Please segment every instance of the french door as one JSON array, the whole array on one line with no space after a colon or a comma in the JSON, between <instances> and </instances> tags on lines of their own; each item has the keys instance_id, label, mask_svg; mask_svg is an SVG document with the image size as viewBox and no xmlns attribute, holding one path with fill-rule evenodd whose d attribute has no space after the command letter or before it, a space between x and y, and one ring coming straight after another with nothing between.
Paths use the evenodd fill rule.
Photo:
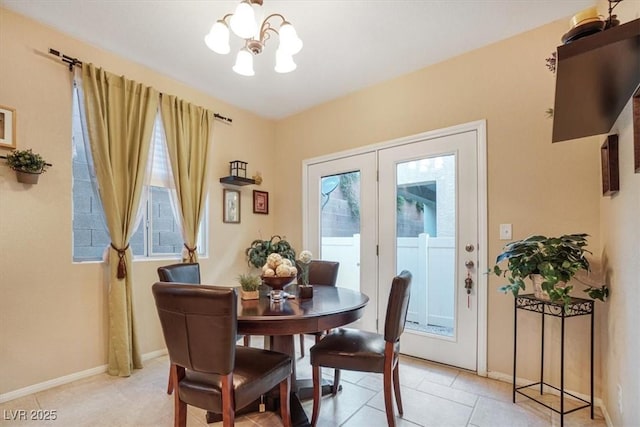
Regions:
<instances>
[{"instance_id":1,"label":"french door","mask_svg":"<svg viewBox=\"0 0 640 427\"><path fill-rule=\"evenodd\" d=\"M387 300L392 278L402 270L410 270L413 276L409 312L401 346L402 353L483 373L486 368L483 352L486 347L484 327L478 328L478 309L486 307L486 278L478 272L486 268L486 253L478 257L478 245L487 246L483 239L484 203L484 169L478 159L484 160L484 121L481 126L462 126L413 136L374 147L369 151L308 161L306 165L305 228L305 246L313 249L320 258L341 261L338 285L358 289L371 297L367 312L358 327L369 330L383 331Z\"/></svg>"},{"instance_id":2,"label":"french door","mask_svg":"<svg viewBox=\"0 0 640 427\"><path fill-rule=\"evenodd\" d=\"M337 282L338 286L354 289L366 294L370 299L363 316L355 326L368 331L376 331L377 309L377 259L376 252L377 238L376 153L372 151L366 153L310 164L306 168L307 180L304 215L306 217L304 231L304 247L309 248L316 258L340 262Z\"/></svg>"}]
</instances>

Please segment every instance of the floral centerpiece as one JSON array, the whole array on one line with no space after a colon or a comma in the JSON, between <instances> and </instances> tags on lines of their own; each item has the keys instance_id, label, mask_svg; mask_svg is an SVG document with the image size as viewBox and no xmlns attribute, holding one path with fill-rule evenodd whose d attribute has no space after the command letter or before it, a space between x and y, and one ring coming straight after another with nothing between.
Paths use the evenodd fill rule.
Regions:
<instances>
[{"instance_id":1,"label":"floral centerpiece","mask_svg":"<svg viewBox=\"0 0 640 427\"><path fill-rule=\"evenodd\" d=\"M267 256L265 264L262 267L262 281L268 285L275 289L282 289L283 286L291 282L297 273L297 270L290 259L284 257L277 253L272 253Z\"/></svg>"},{"instance_id":2,"label":"floral centerpiece","mask_svg":"<svg viewBox=\"0 0 640 427\"><path fill-rule=\"evenodd\" d=\"M309 285L309 266L312 259L312 254L309 250L304 250L300 252L298 260L298 265L300 269L300 285Z\"/></svg>"}]
</instances>

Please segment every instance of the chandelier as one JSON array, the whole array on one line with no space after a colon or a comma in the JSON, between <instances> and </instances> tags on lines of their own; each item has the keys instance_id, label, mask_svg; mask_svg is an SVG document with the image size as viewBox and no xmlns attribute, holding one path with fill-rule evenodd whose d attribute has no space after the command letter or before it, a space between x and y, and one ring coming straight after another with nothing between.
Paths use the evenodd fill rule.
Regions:
<instances>
[{"instance_id":1,"label":"chandelier","mask_svg":"<svg viewBox=\"0 0 640 427\"><path fill-rule=\"evenodd\" d=\"M303 44L292 24L286 20L283 15L275 13L268 16L258 25L260 20L256 18L255 5L259 15L263 0L242 0L233 14L227 14L221 19L214 23L209 33L205 36L204 41L210 49L219 54L228 54L230 50L229 40L230 36L229 27L239 37L245 40L244 46L238 52L233 70L237 73L244 76L251 76L255 74L253 67L253 57L261 53L267 41L271 37L271 33L279 34L279 46L276 52L275 71L279 73L287 73L297 69L292 57L302 49ZM274 26L274 22L280 26L277 30Z\"/></svg>"}]
</instances>

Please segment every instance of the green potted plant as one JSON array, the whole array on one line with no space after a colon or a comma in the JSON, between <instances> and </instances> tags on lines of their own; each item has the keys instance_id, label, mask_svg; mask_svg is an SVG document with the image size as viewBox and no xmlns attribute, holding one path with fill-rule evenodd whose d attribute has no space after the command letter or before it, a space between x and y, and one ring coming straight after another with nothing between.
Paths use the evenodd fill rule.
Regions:
<instances>
[{"instance_id":1,"label":"green potted plant","mask_svg":"<svg viewBox=\"0 0 640 427\"><path fill-rule=\"evenodd\" d=\"M266 264L268 256L273 253L276 253L289 260L294 264L296 253L289 243L284 239L277 235L274 235L268 240L257 239L252 242L249 248L245 251L249 265L261 269Z\"/></svg>"},{"instance_id":2,"label":"green potted plant","mask_svg":"<svg viewBox=\"0 0 640 427\"><path fill-rule=\"evenodd\" d=\"M260 277L254 274L247 273L245 274L240 274L238 277L238 281L241 286L241 299L246 300L259 299L259 288L262 282Z\"/></svg>"},{"instance_id":3,"label":"green potted plant","mask_svg":"<svg viewBox=\"0 0 640 427\"><path fill-rule=\"evenodd\" d=\"M570 293L573 286L568 283L579 270L590 271L590 266L586 255L592 253L585 248L587 244L587 234L569 234L558 237L548 237L540 235L532 236L525 239L511 242L505 246L502 253L498 255L495 265L490 272L507 279L509 283L501 286L500 290L506 293L510 291L516 297L525 287L525 279L530 278L534 285L534 293L536 297L554 302L562 301L565 305L570 302ZM585 291L591 298L605 301L608 294L607 286L597 287L588 286ZM507 262L506 268L499 266L505 261Z\"/></svg>"},{"instance_id":4,"label":"green potted plant","mask_svg":"<svg viewBox=\"0 0 640 427\"><path fill-rule=\"evenodd\" d=\"M30 184L36 184L41 173L45 172L48 165L41 155L32 151L32 149L27 149L25 150L15 150L7 154L6 159L10 168L16 172L18 182Z\"/></svg>"}]
</instances>

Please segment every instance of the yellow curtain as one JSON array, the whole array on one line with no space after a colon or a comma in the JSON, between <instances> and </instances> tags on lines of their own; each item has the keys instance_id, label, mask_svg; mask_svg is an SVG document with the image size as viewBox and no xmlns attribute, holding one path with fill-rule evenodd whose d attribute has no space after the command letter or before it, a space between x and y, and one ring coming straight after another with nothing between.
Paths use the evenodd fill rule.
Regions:
<instances>
[{"instance_id":1,"label":"yellow curtain","mask_svg":"<svg viewBox=\"0 0 640 427\"><path fill-rule=\"evenodd\" d=\"M107 72L90 64L82 65L82 83L84 95L87 127L100 196L111 241L108 256L109 274L109 350L108 371L109 375L129 376L134 368L142 368L135 330L132 296L132 253L129 244L141 198L154 121L158 109L159 95L156 90Z\"/></svg>"},{"instance_id":2,"label":"yellow curtain","mask_svg":"<svg viewBox=\"0 0 640 427\"><path fill-rule=\"evenodd\" d=\"M161 106L161 112L166 136L168 152L175 184L181 218L183 237L187 254L183 261L192 262L198 262L196 246L200 222L203 214L206 200L208 181L208 160L212 127L214 116L213 112L178 99L174 96L162 95Z\"/></svg>"}]
</instances>

